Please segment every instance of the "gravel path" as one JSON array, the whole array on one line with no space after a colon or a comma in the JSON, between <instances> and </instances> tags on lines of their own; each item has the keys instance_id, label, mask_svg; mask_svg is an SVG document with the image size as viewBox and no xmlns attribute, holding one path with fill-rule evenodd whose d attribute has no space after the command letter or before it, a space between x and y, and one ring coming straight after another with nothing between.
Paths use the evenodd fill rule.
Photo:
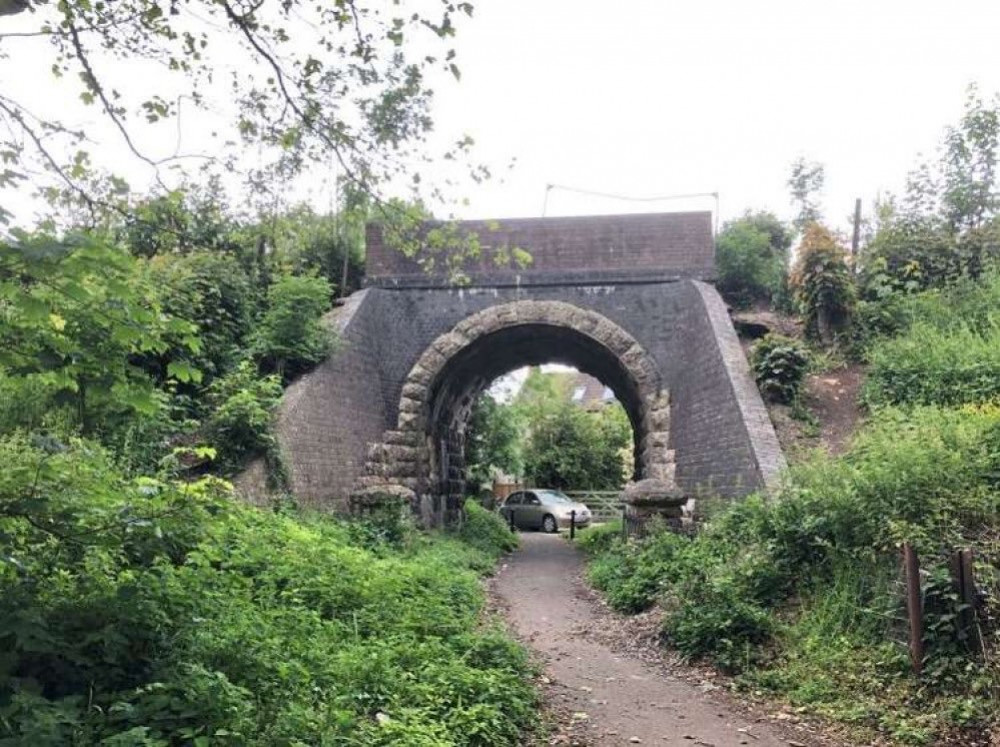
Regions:
<instances>
[{"instance_id":1,"label":"gravel path","mask_svg":"<svg viewBox=\"0 0 1000 747\"><path fill-rule=\"evenodd\" d=\"M522 546L500 570L493 587L516 633L539 654L545 665L546 692L551 706L562 715L563 728L553 740L553 744L618 745L641 744L723 747L752 744L758 747L811 747L825 742L811 740L807 734L785 737L776 725L753 718L713 687L700 687L672 673L669 663L656 665L619 652L588 631L601 623L604 615L581 581L582 561L579 552L561 536L529 533L522 534Z\"/></svg>"}]
</instances>

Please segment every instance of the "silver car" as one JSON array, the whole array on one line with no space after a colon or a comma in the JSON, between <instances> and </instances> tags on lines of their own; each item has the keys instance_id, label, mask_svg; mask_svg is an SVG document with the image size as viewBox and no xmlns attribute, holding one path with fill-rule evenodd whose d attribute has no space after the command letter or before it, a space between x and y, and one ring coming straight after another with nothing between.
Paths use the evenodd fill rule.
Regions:
<instances>
[{"instance_id":1,"label":"silver car","mask_svg":"<svg viewBox=\"0 0 1000 747\"><path fill-rule=\"evenodd\" d=\"M592 514L586 505L575 501L558 490L534 489L512 493L498 510L506 522L520 529L539 529L551 533L557 532L560 527L570 527L572 512L575 511L575 523L578 528L588 526L592 518Z\"/></svg>"}]
</instances>

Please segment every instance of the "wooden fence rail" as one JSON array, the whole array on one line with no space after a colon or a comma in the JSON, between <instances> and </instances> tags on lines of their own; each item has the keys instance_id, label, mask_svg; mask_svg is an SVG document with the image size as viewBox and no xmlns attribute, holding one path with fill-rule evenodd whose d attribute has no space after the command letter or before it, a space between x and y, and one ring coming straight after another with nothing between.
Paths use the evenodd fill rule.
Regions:
<instances>
[{"instance_id":1,"label":"wooden fence rail","mask_svg":"<svg viewBox=\"0 0 1000 747\"><path fill-rule=\"evenodd\" d=\"M620 491L564 491L566 495L586 505L590 510L595 522L607 522L620 518L622 513L622 504L620 500Z\"/></svg>"}]
</instances>

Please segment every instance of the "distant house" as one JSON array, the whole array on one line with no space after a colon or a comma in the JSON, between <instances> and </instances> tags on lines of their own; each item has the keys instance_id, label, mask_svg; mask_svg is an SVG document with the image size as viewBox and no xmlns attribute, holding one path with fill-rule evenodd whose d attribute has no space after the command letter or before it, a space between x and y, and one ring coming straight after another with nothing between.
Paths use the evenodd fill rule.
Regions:
<instances>
[{"instance_id":1,"label":"distant house","mask_svg":"<svg viewBox=\"0 0 1000 747\"><path fill-rule=\"evenodd\" d=\"M594 410L616 401L614 392L594 377L582 372L575 372L569 386L570 401L587 410Z\"/></svg>"}]
</instances>

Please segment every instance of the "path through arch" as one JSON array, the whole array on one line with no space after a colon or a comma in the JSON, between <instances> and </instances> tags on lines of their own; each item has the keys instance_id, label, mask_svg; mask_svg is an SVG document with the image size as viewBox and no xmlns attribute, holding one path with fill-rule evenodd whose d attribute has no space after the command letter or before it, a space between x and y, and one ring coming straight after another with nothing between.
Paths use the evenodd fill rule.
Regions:
<instances>
[{"instance_id":1,"label":"path through arch","mask_svg":"<svg viewBox=\"0 0 1000 747\"><path fill-rule=\"evenodd\" d=\"M430 344L411 369L402 386L396 427L386 432L381 442L373 445L359 489L377 489L381 485L399 485L413 491L421 499L420 512L427 523L447 522L457 517L465 491L464 460L464 429L472 404L487 385L500 375L521 366L552 362L566 363L594 376L611 388L624 406L634 429L636 478L652 477L674 483L674 454L669 447L670 400L662 374L654 358L627 331L599 313L566 302L525 300L493 306L467 317Z\"/></svg>"}]
</instances>

